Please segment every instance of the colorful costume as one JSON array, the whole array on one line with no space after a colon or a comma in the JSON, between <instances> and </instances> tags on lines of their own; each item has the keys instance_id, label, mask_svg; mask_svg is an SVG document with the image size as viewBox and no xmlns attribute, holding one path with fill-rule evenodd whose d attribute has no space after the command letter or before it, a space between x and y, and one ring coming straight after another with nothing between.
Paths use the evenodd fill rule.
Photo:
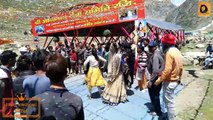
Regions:
<instances>
[{"instance_id":1,"label":"colorful costume","mask_svg":"<svg viewBox=\"0 0 213 120\"><path fill-rule=\"evenodd\" d=\"M92 55L88 57L84 63L84 68L88 67L87 66L88 63L90 65L88 73L86 75L85 79L87 82L88 88L91 89L92 87L96 87L105 85L106 83L99 68L99 61L97 61L93 55ZM105 65L106 63L106 61L103 57L99 56L98 56L100 61L104 62Z\"/></svg>"},{"instance_id":2,"label":"colorful costume","mask_svg":"<svg viewBox=\"0 0 213 120\"><path fill-rule=\"evenodd\" d=\"M110 48L109 58L108 67L108 78L109 80L106 86L102 95L103 99L103 102L112 105L116 105L120 103L121 102L126 102L127 100L127 95L125 85L121 64L121 60L122 56L120 53L116 53L115 49L113 45L111 45Z\"/></svg>"}]
</instances>

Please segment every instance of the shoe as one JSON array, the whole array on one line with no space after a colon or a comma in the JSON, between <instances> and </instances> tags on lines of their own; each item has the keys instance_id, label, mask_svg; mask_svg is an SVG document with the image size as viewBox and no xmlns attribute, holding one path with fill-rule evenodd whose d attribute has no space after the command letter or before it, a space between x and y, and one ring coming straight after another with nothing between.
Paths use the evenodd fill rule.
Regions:
<instances>
[{"instance_id":1,"label":"shoe","mask_svg":"<svg viewBox=\"0 0 213 120\"><path fill-rule=\"evenodd\" d=\"M87 85L87 82L85 81L84 80L83 85Z\"/></svg>"},{"instance_id":2,"label":"shoe","mask_svg":"<svg viewBox=\"0 0 213 120\"><path fill-rule=\"evenodd\" d=\"M170 120L168 118L168 114L166 113L162 113L161 117L160 115L158 119L159 120Z\"/></svg>"},{"instance_id":3,"label":"shoe","mask_svg":"<svg viewBox=\"0 0 213 120\"><path fill-rule=\"evenodd\" d=\"M158 120L168 120L168 117L166 116L159 116Z\"/></svg>"},{"instance_id":4,"label":"shoe","mask_svg":"<svg viewBox=\"0 0 213 120\"><path fill-rule=\"evenodd\" d=\"M157 116L157 113L155 112L150 112L149 114L153 116Z\"/></svg>"},{"instance_id":5,"label":"shoe","mask_svg":"<svg viewBox=\"0 0 213 120\"><path fill-rule=\"evenodd\" d=\"M139 88L139 86L136 86L135 89L138 90Z\"/></svg>"},{"instance_id":6,"label":"shoe","mask_svg":"<svg viewBox=\"0 0 213 120\"><path fill-rule=\"evenodd\" d=\"M90 95L88 95L86 96L90 99L92 99Z\"/></svg>"},{"instance_id":7,"label":"shoe","mask_svg":"<svg viewBox=\"0 0 213 120\"><path fill-rule=\"evenodd\" d=\"M203 66L202 70L206 70L208 68L204 67Z\"/></svg>"},{"instance_id":8,"label":"shoe","mask_svg":"<svg viewBox=\"0 0 213 120\"><path fill-rule=\"evenodd\" d=\"M129 89L128 85L125 85L126 90L130 90Z\"/></svg>"}]
</instances>

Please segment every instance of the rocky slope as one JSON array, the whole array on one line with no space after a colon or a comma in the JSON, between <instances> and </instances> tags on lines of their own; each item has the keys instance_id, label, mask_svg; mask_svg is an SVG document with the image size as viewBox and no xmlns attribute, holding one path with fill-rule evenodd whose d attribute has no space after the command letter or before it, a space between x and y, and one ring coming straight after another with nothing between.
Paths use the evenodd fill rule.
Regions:
<instances>
[{"instance_id":1,"label":"rocky slope","mask_svg":"<svg viewBox=\"0 0 213 120\"><path fill-rule=\"evenodd\" d=\"M181 25L185 27L187 31L188 30L192 30L199 29L210 24L212 22L213 18L213 9L211 9L211 17L199 17L197 12L198 10L198 0L186 0L182 5L170 12L166 18L166 21L173 22ZM211 3L213 3L213 0L210 0Z\"/></svg>"},{"instance_id":2,"label":"rocky slope","mask_svg":"<svg viewBox=\"0 0 213 120\"><path fill-rule=\"evenodd\" d=\"M165 1L153 0L145 0L146 13L146 17L149 18L151 18L163 20L167 17L170 12L171 11L175 10L176 6L172 4L172 3L167 0L168 1L163 0Z\"/></svg>"}]
</instances>

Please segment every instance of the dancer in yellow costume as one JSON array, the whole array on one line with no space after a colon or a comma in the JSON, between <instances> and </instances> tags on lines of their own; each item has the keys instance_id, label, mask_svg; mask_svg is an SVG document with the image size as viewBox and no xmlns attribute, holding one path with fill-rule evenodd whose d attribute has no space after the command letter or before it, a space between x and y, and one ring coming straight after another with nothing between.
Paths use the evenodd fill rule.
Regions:
<instances>
[{"instance_id":1,"label":"dancer in yellow costume","mask_svg":"<svg viewBox=\"0 0 213 120\"><path fill-rule=\"evenodd\" d=\"M85 78L86 82L87 80L87 84L89 91L89 96L91 99L91 95L92 87L98 87L99 92L100 96L102 94L101 89L100 87L105 85L106 83L103 77L101 72L100 67L103 68L104 68L105 64L106 64L106 60L102 57L97 55L97 51L96 49L92 49L92 55L88 57L84 63L84 67L86 70L88 63L89 65L90 66ZM100 66L100 63L103 63L103 66Z\"/></svg>"}]
</instances>

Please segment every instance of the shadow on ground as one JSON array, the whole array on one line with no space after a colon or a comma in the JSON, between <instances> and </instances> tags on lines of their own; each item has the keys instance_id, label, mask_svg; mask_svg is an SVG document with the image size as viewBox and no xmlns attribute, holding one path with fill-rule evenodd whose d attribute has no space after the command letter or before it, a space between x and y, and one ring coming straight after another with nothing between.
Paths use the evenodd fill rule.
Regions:
<instances>
[{"instance_id":1,"label":"shadow on ground","mask_svg":"<svg viewBox=\"0 0 213 120\"><path fill-rule=\"evenodd\" d=\"M148 102L144 104L148 109L150 111L146 111L149 112L154 110L153 105L149 102Z\"/></svg>"},{"instance_id":2,"label":"shadow on ground","mask_svg":"<svg viewBox=\"0 0 213 120\"><path fill-rule=\"evenodd\" d=\"M127 95L130 96L134 95L134 92L131 90L127 90Z\"/></svg>"},{"instance_id":3,"label":"shadow on ground","mask_svg":"<svg viewBox=\"0 0 213 120\"><path fill-rule=\"evenodd\" d=\"M189 74L196 78L198 78L200 77L195 74L196 70L187 70Z\"/></svg>"}]
</instances>

